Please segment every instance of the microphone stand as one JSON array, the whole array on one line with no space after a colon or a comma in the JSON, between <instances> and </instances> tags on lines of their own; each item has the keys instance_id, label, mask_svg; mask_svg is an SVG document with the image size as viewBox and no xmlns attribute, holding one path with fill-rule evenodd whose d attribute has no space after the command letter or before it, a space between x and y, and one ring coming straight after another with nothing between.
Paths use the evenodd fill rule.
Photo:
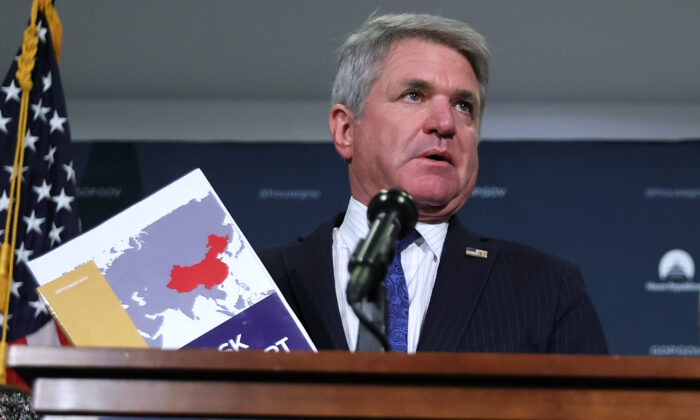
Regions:
<instances>
[{"instance_id":1,"label":"microphone stand","mask_svg":"<svg viewBox=\"0 0 700 420\"><path fill-rule=\"evenodd\" d=\"M366 296L359 300L351 303L351 307L363 326L372 334L370 335L365 334L360 327L359 331L356 350L378 350L387 352L391 349L386 338L386 296L385 282L383 279L375 283ZM377 344L381 345L381 348L377 348ZM386 273L386 265L383 272Z\"/></svg>"},{"instance_id":2,"label":"microphone stand","mask_svg":"<svg viewBox=\"0 0 700 420\"><path fill-rule=\"evenodd\" d=\"M362 328L358 337L358 350L378 350L372 347L371 339L376 339L385 351L389 351L390 347L386 337L386 292L384 279L386 275L388 266L393 258L395 241L407 235L414 227L418 217L417 209L410 194L401 190L383 190L372 199L368 207L368 218L372 224L368 236L359 242L349 262L350 279L346 292L348 301L361 323L372 335L363 334Z\"/></svg>"}]
</instances>

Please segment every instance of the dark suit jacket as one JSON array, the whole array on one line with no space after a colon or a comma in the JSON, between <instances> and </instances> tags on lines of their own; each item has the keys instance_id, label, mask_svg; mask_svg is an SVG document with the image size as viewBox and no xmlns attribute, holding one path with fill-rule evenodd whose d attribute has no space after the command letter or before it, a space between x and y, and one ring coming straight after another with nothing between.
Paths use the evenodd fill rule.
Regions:
<instances>
[{"instance_id":1,"label":"dark suit jacket","mask_svg":"<svg viewBox=\"0 0 700 420\"><path fill-rule=\"evenodd\" d=\"M430 303L424 320L417 351L552 353L608 353L601 325L585 288L579 269L567 261L515 243L478 237L466 230L454 216L450 222ZM332 229L341 224L344 214L340 214L311 233L290 244L266 249L258 254L318 349L348 349L337 304L333 274L332 249ZM485 250L489 253L486 259L465 255L466 247Z\"/></svg>"}]
</instances>

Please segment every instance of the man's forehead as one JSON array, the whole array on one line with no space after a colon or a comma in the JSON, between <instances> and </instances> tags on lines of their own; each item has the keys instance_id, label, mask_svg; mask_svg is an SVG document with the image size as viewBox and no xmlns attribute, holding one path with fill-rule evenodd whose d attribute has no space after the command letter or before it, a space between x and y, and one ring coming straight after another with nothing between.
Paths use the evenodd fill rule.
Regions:
<instances>
[{"instance_id":1,"label":"man's forehead","mask_svg":"<svg viewBox=\"0 0 700 420\"><path fill-rule=\"evenodd\" d=\"M473 67L467 58L456 49L448 45L434 41L420 38L406 38L393 42L380 67L375 80L380 80L384 75L385 82L389 82L393 85L428 89L433 87L433 82L438 73L448 70L454 70L458 71L457 75L464 77L464 82L456 90L460 91L459 95L464 96L478 95L478 83ZM431 51L443 58L447 54L452 62L441 62L437 65L431 66L427 63L436 58L431 56Z\"/></svg>"},{"instance_id":2,"label":"man's forehead","mask_svg":"<svg viewBox=\"0 0 700 420\"><path fill-rule=\"evenodd\" d=\"M460 66L465 65L468 70L466 74L475 75L473 67L467 57L457 49L449 45L432 40L415 37L398 39L391 44L378 69L380 73L387 67L391 66L397 62L404 62L420 64L425 62L435 55L440 55L441 57L450 56L451 59ZM405 68L405 70L410 70L410 68Z\"/></svg>"},{"instance_id":3,"label":"man's forehead","mask_svg":"<svg viewBox=\"0 0 700 420\"><path fill-rule=\"evenodd\" d=\"M388 48L383 61L387 61L392 55L399 54L404 54L410 51L417 46L433 47L437 49L445 49L453 51L456 54L460 56L469 62L467 57L458 49L451 45L428 37L412 36L406 36L392 41Z\"/></svg>"}]
</instances>

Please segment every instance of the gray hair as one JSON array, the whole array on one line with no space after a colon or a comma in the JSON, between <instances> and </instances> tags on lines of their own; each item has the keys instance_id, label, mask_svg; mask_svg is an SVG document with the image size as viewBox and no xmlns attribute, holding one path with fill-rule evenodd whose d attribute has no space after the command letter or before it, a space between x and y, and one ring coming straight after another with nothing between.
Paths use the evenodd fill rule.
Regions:
<instances>
[{"instance_id":1,"label":"gray hair","mask_svg":"<svg viewBox=\"0 0 700 420\"><path fill-rule=\"evenodd\" d=\"M479 116L480 121L485 105L490 55L484 37L466 24L456 20L425 14L390 14L375 17L371 16L357 31L351 34L337 51L337 69L332 89L331 104L344 104L358 118L362 116L369 91L377 78L387 53L394 42L407 38L420 38L445 45L461 53L470 63L479 84L480 107Z\"/></svg>"}]
</instances>

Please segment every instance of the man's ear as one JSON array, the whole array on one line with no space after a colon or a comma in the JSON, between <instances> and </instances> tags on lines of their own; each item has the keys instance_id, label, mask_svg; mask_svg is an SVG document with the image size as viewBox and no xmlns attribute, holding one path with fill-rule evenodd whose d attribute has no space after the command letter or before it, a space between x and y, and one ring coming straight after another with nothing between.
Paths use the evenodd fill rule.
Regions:
<instances>
[{"instance_id":1,"label":"man's ear","mask_svg":"<svg viewBox=\"0 0 700 420\"><path fill-rule=\"evenodd\" d=\"M330 111L329 118L329 125L335 147L340 156L349 162L352 158L353 134L354 117L352 112L344 105L340 104L334 104Z\"/></svg>"}]
</instances>

